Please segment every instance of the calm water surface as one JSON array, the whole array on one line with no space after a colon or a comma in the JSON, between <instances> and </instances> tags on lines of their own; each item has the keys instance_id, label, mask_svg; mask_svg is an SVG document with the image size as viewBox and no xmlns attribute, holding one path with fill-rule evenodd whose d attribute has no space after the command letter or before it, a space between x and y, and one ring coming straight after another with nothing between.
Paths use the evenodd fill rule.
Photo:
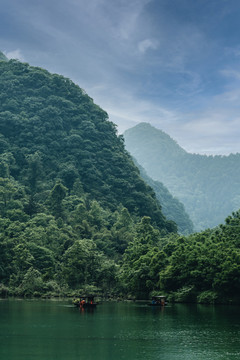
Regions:
<instances>
[{"instance_id":1,"label":"calm water surface","mask_svg":"<svg viewBox=\"0 0 240 360\"><path fill-rule=\"evenodd\" d=\"M9 360L76 360L118 360L122 359L131 360L214 360L218 359L231 360L240 360L240 308L232 306L172 305L162 308L152 308L143 304L133 303L104 303L92 312L79 310L67 302L51 301L0 300L0 359Z\"/></svg>"}]
</instances>

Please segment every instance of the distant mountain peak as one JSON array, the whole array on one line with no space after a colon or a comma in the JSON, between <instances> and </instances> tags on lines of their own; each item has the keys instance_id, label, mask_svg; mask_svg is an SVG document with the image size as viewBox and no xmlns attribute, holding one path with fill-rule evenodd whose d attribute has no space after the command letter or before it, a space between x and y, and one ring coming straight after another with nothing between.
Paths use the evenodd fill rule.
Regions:
<instances>
[{"instance_id":1,"label":"distant mountain peak","mask_svg":"<svg viewBox=\"0 0 240 360\"><path fill-rule=\"evenodd\" d=\"M128 149L129 146L129 151L132 152L136 139L136 142L138 145L140 140L144 146L148 146L155 147L153 146L161 147L163 152L168 151L168 154L173 154L173 156L186 154L186 151L178 145L178 143L168 135L168 134L161 130L156 128L150 124L145 122L142 122L124 132L124 137Z\"/></svg>"}]
</instances>

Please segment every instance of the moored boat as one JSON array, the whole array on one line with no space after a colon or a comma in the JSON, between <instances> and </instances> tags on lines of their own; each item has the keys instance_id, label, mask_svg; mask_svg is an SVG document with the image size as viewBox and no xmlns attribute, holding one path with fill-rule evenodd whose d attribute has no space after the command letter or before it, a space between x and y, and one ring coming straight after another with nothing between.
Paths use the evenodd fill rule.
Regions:
<instances>
[{"instance_id":1,"label":"moored boat","mask_svg":"<svg viewBox=\"0 0 240 360\"><path fill-rule=\"evenodd\" d=\"M73 303L76 307L80 307L80 309L90 308L94 308L98 305L96 304L98 303L94 302L94 295L87 295L85 296L81 296L77 299L74 299Z\"/></svg>"},{"instance_id":2,"label":"moored boat","mask_svg":"<svg viewBox=\"0 0 240 360\"><path fill-rule=\"evenodd\" d=\"M147 304L150 306L165 306L167 302L166 301L166 296L162 296L164 295L160 296L153 296L152 299L151 303Z\"/></svg>"}]
</instances>

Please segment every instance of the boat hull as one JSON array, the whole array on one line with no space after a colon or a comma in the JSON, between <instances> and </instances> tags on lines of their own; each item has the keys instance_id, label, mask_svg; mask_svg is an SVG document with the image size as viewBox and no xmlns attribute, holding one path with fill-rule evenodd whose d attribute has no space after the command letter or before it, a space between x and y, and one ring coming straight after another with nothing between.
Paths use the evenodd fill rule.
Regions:
<instances>
[{"instance_id":1,"label":"boat hull","mask_svg":"<svg viewBox=\"0 0 240 360\"><path fill-rule=\"evenodd\" d=\"M85 308L83 309L88 308L96 308L97 304L96 303L90 304L86 303L84 304L76 303L74 304L76 307Z\"/></svg>"}]
</instances>

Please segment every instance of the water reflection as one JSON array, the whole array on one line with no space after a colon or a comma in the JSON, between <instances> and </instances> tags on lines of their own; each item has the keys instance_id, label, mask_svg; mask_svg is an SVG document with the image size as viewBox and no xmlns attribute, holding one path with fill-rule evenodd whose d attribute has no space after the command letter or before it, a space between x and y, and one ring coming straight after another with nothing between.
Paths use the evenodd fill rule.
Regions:
<instances>
[{"instance_id":1,"label":"water reflection","mask_svg":"<svg viewBox=\"0 0 240 360\"><path fill-rule=\"evenodd\" d=\"M198 305L170 305L160 308L153 308L141 303L105 303L100 305L93 311L86 309L82 311L63 302L37 301L0 301L0 317L1 321L0 334L0 357L5 360L26 359L46 360L51 359L66 360L84 359L117 360L123 359L134 360L150 360L154 359L173 360L206 360L231 359L236 360L240 358L240 329L239 318L240 312L238 307L218 307Z\"/></svg>"}]
</instances>

